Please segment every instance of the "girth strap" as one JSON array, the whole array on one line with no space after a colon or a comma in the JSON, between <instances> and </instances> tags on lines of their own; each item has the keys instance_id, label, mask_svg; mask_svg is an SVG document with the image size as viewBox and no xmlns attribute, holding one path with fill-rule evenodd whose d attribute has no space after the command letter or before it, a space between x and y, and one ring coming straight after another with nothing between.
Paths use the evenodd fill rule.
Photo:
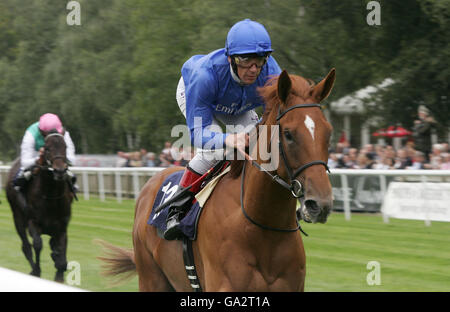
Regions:
<instances>
[{"instance_id":1,"label":"girth strap","mask_svg":"<svg viewBox=\"0 0 450 312\"><path fill-rule=\"evenodd\" d=\"M200 285L195 267L195 265L192 247L192 241L184 235L182 242L183 252L183 257L185 268L187 275L189 281L192 288L195 292L202 292L202 289Z\"/></svg>"}]
</instances>

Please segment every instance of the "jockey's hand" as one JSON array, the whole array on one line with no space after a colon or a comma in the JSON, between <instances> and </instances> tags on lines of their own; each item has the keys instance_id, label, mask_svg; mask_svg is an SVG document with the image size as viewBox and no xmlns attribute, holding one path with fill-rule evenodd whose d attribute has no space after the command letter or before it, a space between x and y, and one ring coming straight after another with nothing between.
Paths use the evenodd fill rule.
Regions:
<instances>
[{"instance_id":1,"label":"jockey's hand","mask_svg":"<svg viewBox=\"0 0 450 312\"><path fill-rule=\"evenodd\" d=\"M39 158L36 160L36 164L41 165L45 164L44 163L44 154L45 152L44 147L41 147L38 152L39 152Z\"/></svg>"},{"instance_id":2,"label":"jockey's hand","mask_svg":"<svg viewBox=\"0 0 450 312\"><path fill-rule=\"evenodd\" d=\"M232 148L236 148L242 155L246 155L245 149L249 144L249 137L247 133L243 132L239 133L233 134L231 134L226 137L225 141L225 145Z\"/></svg>"}]
</instances>

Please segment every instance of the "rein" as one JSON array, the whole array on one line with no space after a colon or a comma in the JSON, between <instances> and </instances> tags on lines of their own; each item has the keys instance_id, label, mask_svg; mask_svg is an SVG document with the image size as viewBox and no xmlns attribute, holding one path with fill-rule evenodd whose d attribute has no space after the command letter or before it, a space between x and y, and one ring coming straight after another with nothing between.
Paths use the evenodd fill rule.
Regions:
<instances>
[{"instance_id":1,"label":"rein","mask_svg":"<svg viewBox=\"0 0 450 312\"><path fill-rule=\"evenodd\" d=\"M323 165L327 171L330 172L329 168L326 162L319 160L315 160L307 163L298 168L294 172L289 164L283 146L281 138L281 131L279 131L279 146L284 164L289 176L290 184L278 175L271 173L262 167L259 163L254 160L250 160L253 165L270 176L273 180L284 188L290 191L292 195L296 198L304 197L302 183L295 178L302 172L309 167L316 165ZM244 215L250 222L263 229L281 232L293 232L300 230L304 235L309 236L301 228L300 223L296 229L282 229L266 226L258 223L249 217L244 208L243 196L244 192L244 186L245 166L246 162L245 162L242 170L241 185L241 208ZM300 104L290 107L283 112L281 112L281 108L279 108L277 119L277 125L280 126L280 119L287 113L292 110L299 108L317 107L321 109L320 104Z\"/></svg>"},{"instance_id":2,"label":"rein","mask_svg":"<svg viewBox=\"0 0 450 312\"><path fill-rule=\"evenodd\" d=\"M245 172L246 162L244 162L243 169L242 168L241 187L241 196L240 194L241 209L243 213L247 220L248 220L255 225L263 229L268 230L279 232L295 232L299 230L306 236L308 236L308 234L303 231L299 223L296 228L290 229L284 229L276 228L264 225L257 222L250 217L246 212L244 206L244 199L243 201L244 193L244 182Z\"/></svg>"}]
</instances>

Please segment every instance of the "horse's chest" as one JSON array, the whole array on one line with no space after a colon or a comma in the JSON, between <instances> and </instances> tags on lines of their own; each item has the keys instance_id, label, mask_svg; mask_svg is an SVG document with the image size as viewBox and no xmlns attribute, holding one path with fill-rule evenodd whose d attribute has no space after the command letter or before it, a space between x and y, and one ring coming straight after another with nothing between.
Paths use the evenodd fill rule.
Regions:
<instances>
[{"instance_id":1,"label":"horse's chest","mask_svg":"<svg viewBox=\"0 0 450 312\"><path fill-rule=\"evenodd\" d=\"M47 234L63 230L67 227L70 219L70 215L58 213L49 210L42 207L40 209L36 209L39 207L35 207L35 213L32 219L33 223L39 227L45 235Z\"/></svg>"}]
</instances>

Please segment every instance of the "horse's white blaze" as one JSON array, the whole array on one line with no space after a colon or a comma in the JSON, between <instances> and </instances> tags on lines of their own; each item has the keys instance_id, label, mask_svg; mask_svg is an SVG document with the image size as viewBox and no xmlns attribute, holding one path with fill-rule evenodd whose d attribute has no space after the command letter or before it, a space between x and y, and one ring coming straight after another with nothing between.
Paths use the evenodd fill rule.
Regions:
<instances>
[{"instance_id":1,"label":"horse's white blaze","mask_svg":"<svg viewBox=\"0 0 450 312\"><path fill-rule=\"evenodd\" d=\"M313 120L308 116L310 115L306 115L306 117L304 123L306 127L309 131L310 132L313 139L314 141L314 136L315 124Z\"/></svg>"}]
</instances>

